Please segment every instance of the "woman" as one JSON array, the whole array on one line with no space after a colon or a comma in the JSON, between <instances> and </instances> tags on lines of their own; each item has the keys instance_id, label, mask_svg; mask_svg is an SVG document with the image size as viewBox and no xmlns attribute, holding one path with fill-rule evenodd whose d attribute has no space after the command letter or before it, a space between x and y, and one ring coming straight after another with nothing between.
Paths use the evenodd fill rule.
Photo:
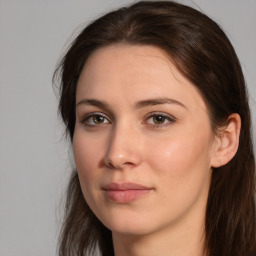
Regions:
<instances>
[{"instance_id":1,"label":"woman","mask_svg":"<svg viewBox=\"0 0 256 256\"><path fill-rule=\"evenodd\" d=\"M252 254L255 246L255 219L254 178L255 166L250 129L251 124L245 83L239 62L233 48L225 34L216 23L203 14L189 7L169 1L143 1L107 14L92 23L79 34L62 60L58 69L61 74L61 93L59 109L73 147L76 168L71 177L67 193L66 214L60 239L59 256L87 255L99 245L101 255L127 256L150 255L194 256L203 255L243 256Z\"/></svg>"}]
</instances>

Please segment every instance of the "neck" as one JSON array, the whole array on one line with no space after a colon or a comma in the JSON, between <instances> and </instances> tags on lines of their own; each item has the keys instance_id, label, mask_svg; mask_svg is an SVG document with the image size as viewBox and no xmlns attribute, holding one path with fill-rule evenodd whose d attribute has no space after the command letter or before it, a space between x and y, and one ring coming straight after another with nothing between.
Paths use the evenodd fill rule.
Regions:
<instances>
[{"instance_id":1,"label":"neck","mask_svg":"<svg viewBox=\"0 0 256 256\"><path fill-rule=\"evenodd\" d=\"M173 225L164 227L161 229L148 234L138 235L123 234L112 232L115 256L156 256L154 255L164 256L168 255L175 256L205 256L204 250L205 234L205 225L204 223L205 209L202 209L201 214L194 214L197 216L188 216L183 218L179 221Z\"/></svg>"},{"instance_id":2,"label":"neck","mask_svg":"<svg viewBox=\"0 0 256 256\"><path fill-rule=\"evenodd\" d=\"M142 236L122 235L117 235L113 234L113 238L114 246L115 256L153 256L157 255L162 256L168 255L177 256L204 256L204 237L202 229L196 231L198 232L188 230L181 232L174 231L172 234L168 232L168 238L164 230L157 234L150 234Z\"/></svg>"}]
</instances>

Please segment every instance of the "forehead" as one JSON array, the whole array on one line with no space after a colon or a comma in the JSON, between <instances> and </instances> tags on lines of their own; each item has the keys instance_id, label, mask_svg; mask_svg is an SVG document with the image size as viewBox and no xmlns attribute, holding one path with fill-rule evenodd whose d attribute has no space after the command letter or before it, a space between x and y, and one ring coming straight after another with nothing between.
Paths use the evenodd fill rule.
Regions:
<instances>
[{"instance_id":1,"label":"forehead","mask_svg":"<svg viewBox=\"0 0 256 256\"><path fill-rule=\"evenodd\" d=\"M202 98L196 87L181 74L176 68L167 54L157 47L151 46L143 46L119 44L101 48L95 51L86 62L79 79L76 96L78 101L85 97L97 97L107 99L114 102L119 99L131 101L136 100L143 100L144 98L165 97L170 97L178 100L187 102L187 104L196 105L206 108Z\"/></svg>"}]
</instances>

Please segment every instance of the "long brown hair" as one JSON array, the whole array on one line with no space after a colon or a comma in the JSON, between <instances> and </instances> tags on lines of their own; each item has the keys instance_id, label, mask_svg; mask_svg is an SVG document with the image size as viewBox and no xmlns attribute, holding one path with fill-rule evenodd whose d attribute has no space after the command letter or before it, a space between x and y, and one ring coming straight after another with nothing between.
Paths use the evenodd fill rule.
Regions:
<instances>
[{"instance_id":1,"label":"long brown hair","mask_svg":"<svg viewBox=\"0 0 256 256\"><path fill-rule=\"evenodd\" d=\"M88 58L96 49L109 45L123 42L133 45L153 45L165 51L170 57L179 71L198 88L208 107L213 131L217 131L220 126L224 124L231 113L239 113L242 123L239 146L237 153L229 163L213 171L206 212L205 231L206 237L205 246L208 256L246 256L253 250L255 243L255 162L251 134L251 121L247 95L244 78L238 58L228 38L217 24L205 15L195 9L170 1L141 1L126 7L121 8L105 15L88 25L74 41L61 61L55 73L60 75L61 80L59 110L71 142L73 137L75 124L75 98L77 82L83 67ZM60 238L59 255L64 256L76 255L81 256L87 255L98 246L101 253L105 256L114 255L111 232L98 220L88 206L82 194L77 174L74 170L67 190L66 213Z\"/></svg>"}]
</instances>

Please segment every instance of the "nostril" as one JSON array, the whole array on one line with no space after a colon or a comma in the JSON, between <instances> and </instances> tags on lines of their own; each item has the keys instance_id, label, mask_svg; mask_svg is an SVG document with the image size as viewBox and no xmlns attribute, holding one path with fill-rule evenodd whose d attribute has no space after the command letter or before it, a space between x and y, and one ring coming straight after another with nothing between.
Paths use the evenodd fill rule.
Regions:
<instances>
[{"instance_id":1,"label":"nostril","mask_svg":"<svg viewBox=\"0 0 256 256\"><path fill-rule=\"evenodd\" d=\"M113 162L108 161L107 164L108 167L112 169L114 169L115 168L113 164L111 163Z\"/></svg>"},{"instance_id":2,"label":"nostril","mask_svg":"<svg viewBox=\"0 0 256 256\"><path fill-rule=\"evenodd\" d=\"M106 166L111 169L121 169L125 168L125 166L131 166L135 165L131 162L126 161L128 162L112 162L111 160L106 162Z\"/></svg>"}]
</instances>

